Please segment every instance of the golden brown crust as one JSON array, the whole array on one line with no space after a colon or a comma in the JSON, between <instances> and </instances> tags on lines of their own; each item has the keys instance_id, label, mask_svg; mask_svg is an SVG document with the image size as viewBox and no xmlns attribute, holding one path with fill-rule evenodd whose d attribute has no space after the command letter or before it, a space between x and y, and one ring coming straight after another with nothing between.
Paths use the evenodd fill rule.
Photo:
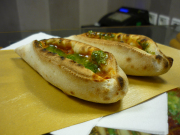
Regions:
<instances>
[{"instance_id":1,"label":"golden brown crust","mask_svg":"<svg viewBox=\"0 0 180 135\"><path fill-rule=\"evenodd\" d=\"M133 35L129 34L128 36L122 33L115 35L114 39L115 38L123 38L124 41L127 37L129 41L126 42L130 42L133 38L134 41L138 39L141 43L145 41L152 45L147 49L152 50L153 50L155 54L154 55L146 52L143 50L133 46L126 43L115 41L100 39L89 38L84 34L78 35L74 35L67 38L70 39L82 42L99 48L105 51L108 51L112 53L115 57L119 65L127 75L144 76L155 76L163 74L167 72L171 67L173 62L172 58L166 56L160 51L155 42L147 37L139 35Z\"/></svg>"},{"instance_id":2,"label":"golden brown crust","mask_svg":"<svg viewBox=\"0 0 180 135\"><path fill-rule=\"evenodd\" d=\"M68 59L62 56L59 56L58 54L50 52L44 48L40 47L39 44L37 46L37 42L34 42L33 46L35 51L39 57L40 57L42 61L47 61L45 62L53 63L55 65L59 65L57 66L63 67L70 70L72 74L74 74L79 77L84 79L91 80L95 79L100 81L104 81L102 80L104 79L98 76L96 76L96 78L91 77L95 74L90 70L86 69L84 66L80 66L80 64L79 64L74 61L70 59ZM67 41L69 41L68 39Z\"/></svg>"},{"instance_id":3,"label":"golden brown crust","mask_svg":"<svg viewBox=\"0 0 180 135\"><path fill-rule=\"evenodd\" d=\"M63 91L65 93L68 95L74 96L82 99L94 102L101 103L111 103L116 102L124 97L127 91L128 83L127 77L121 69L117 65L115 60L112 54L111 59L115 61L112 63L112 68L115 68L116 72L110 79L105 79L92 72L91 70L87 69L83 66L69 59L63 57L56 54L51 53L46 50L42 48L34 41L27 45L19 47L15 51L46 80ZM79 47L79 51L86 51L96 47L91 47L82 43L77 43L77 41L72 41L72 45L78 50ZM68 42L71 41L67 39ZM108 61L111 62L113 61Z\"/></svg>"}]
</instances>

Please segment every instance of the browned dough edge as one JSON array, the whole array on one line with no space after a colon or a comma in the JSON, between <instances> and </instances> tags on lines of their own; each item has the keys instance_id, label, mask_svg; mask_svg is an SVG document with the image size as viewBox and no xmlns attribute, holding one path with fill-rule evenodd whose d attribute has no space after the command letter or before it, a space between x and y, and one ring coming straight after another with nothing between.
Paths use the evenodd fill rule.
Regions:
<instances>
[{"instance_id":1,"label":"browned dough edge","mask_svg":"<svg viewBox=\"0 0 180 135\"><path fill-rule=\"evenodd\" d=\"M109 79L98 80L94 80L94 73L91 71L75 63L68 59L64 58L61 57L55 54L50 53L46 51L41 48L36 47L34 41L29 44L20 47L14 50L21 57L32 67L46 80L61 90L68 95L74 96L88 101L99 103L111 103L116 102L123 98L127 92L128 90L128 80L125 74L117 64L116 68L117 72L115 76L113 78Z\"/></svg>"},{"instance_id":2,"label":"browned dough edge","mask_svg":"<svg viewBox=\"0 0 180 135\"><path fill-rule=\"evenodd\" d=\"M82 34L83 35L74 35L66 38L69 39L75 40L77 41L92 45L92 46L97 47L103 50L104 51L108 51L114 55L118 63L118 64L121 68L127 75L142 76L157 76L165 73L169 71L169 70L172 66L173 62L173 58L165 56L159 49L157 46L157 44L155 42L156 55L153 55L146 52L142 50L132 46L125 43L114 41L107 40L101 39L94 39L86 37ZM153 41L148 41L151 42Z\"/></svg>"}]
</instances>

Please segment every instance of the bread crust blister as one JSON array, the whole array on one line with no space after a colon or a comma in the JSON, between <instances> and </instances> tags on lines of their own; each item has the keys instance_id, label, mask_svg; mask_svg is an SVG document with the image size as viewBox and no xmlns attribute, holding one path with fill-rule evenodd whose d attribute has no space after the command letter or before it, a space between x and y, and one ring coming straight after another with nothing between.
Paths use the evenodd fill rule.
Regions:
<instances>
[{"instance_id":1,"label":"bread crust blister","mask_svg":"<svg viewBox=\"0 0 180 135\"><path fill-rule=\"evenodd\" d=\"M165 56L160 50L155 42L151 39L145 36L141 35L137 35L120 33L111 33L115 36L112 39L108 40L95 38L91 38L87 36L87 33L82 33L84 34L69 36L71 37L67 37L67 39L75 40L81 42L97 47L105 51L108 51L114 55L119 65L127 75L140 76L157 76L165 73L169 71L169 70L172 66L174 60L170 57ZM148 49L149 50L144 51L144 50L138 48L138 46L134 46L136 42L148 43L150 45ZM151 53L153 52L154 54Z\"/></svg>"},{"instance_id":2,"label":"bread crust blister","mask_svg":"<svg viewBox=\"0 0 180 135\"><path fill-rule=\"evenodd\" d=\"M115 69L115 73L111 77L107 79L100 76L88 69L72 60L58 55L59 54L52 53L43 48L37 44L37 41L33 41L33 42L15 49L15 52L21 57L32 67L46 80L61 90L68 95L74 96L88 101L99 103L112 103L116 102L124 97L127 92L128 88L128 81L127 77L123 71L118 65L113 55L109 53L111 60L108 61L110 62L106 68L111 68ZM80 52L87 51L91 51L97 48L76 41L66 40L68 42L73 46L74 51Z\"/></svg>"}]
</instances>

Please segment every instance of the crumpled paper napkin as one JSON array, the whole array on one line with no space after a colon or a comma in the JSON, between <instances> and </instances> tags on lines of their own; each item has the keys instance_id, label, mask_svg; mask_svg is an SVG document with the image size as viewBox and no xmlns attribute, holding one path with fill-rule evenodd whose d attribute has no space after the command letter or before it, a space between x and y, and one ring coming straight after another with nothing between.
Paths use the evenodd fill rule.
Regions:
<instances>
[{"instance_id":1,"label":"crumpled paper napkin","mask_svg":"<svg viewBox=\"0 0 180 135\"><path fill-rule=\"evenodd\" d=\"M168 133L168 129L167 102L167 95L168 94L164 93L152 99L133 107L123 111L107 116L95 119L82 123L75 125L59 130L52 132L51 133L51 134L58 135L76 135L74 134L83 135L88 135L93 127L96 126L111 128L118 129L124 129L138 131L156 134L166 134ZM57 37L59 36L55 36L49 35L45 33L40 32L32 35L22 40L7 47L2 49L3 50L15 49L16 48L22 45L24 45L34 40L48 39L49 38Z\"/></svg>"}]
</instances>

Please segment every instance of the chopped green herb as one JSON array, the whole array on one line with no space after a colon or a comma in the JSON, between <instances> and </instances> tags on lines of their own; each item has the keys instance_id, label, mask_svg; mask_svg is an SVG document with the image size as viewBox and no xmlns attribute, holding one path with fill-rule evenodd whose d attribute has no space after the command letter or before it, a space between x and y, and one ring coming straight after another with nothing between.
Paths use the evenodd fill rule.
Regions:
<instances>
[{"instance_id":1,"label":"chopped green herb","mask_svg":"<svg viewBox=\"0 0 180 135\"><path fill-rule=\"evenodd\" d=\"M154 55L155 55L155 52L150 51L146 51L146 52L151 54Z\"/></svg>"},{"instance_id":2,"label":"chopped green herb","mask_svg":"<svg viewBox=\"0 0 180 135\"><path fill-rule=\"evenodd\" d=\"M91 29L90 31L88 31L90 37L92 34L99 36L100 39L111 40L109 39L114 38L114 34L110 33L97 32L93 32Z\"/></svg>"},{"instance_id":3,"label":"chopped green herb","mask_svg":"<svg viewBox=\"0 0 180 135\"><path fill-rule=\"evenodd\" d=\"M106 64L106 61L108 57L107 53L106 53L102 51L94 51L91 56L91 57L94 62L95 60L98 65L102 64Z\"/></svg>"},{"instance_id":4,"label":"chopped green herb","mask_svg":"<svg viewBox=\"0 0 180 135\"><path fill-rule=\"evenodd\" d=\"M62 51L58 49L54 46L53 45L49 45L46 49L51 52L54 53L56 53L61 56L66 57L66 54Z\"/></svg>"},{"instance_id":5,"label":"chopped green herb","mask_svg":"<svg viewBox=\"0 0 180 135\"><path fill-rule=\"evenodd\" d=\"M149 43L142 41L137 40L137 42L142 48L142 49L148 53L154 54L153 53L155 54L155 52L148 51L149 45Z\"/></svg>"},{"instance_id":6,"label":"chopped green herb","mask_svg":"<svg viewBox=\"0 0 180 135\"><path fill-rule=\"evenodd\" d=\"M85 63L84 64L85 68L89 69L95 73L99 72L100 70L98 66L98 65L95 64L89 61Z\"/></svg>"},{"instance_id":7,"label":"chopped green herb","mask_svg":"<svg viewBox=\"0 0 180 135\"><path fill-rule=\"evenodd\" d=\"M100 71L100 68L99 68L101 64L106 64L106 61L108 57L108 55L102 51L94 51L91 56L91 59L89 59L79 54L67 54L62 51L59 49L58 49L53 45L49 45L46 49L51 52L53 53L57 53L59 55L75 61L76 62L82 65L86 68L89 69L95 73L96 73Z\"/></svg>"},{"instance_id":8,"label":"chopped green herb","mask_svg":"<svg viewBox=\"0 0 180 135\"><path fill-rule=\"evenodd\" d=\"M111 34L111 38L114 38L115 37L114 34Z\"/></svg>"},{"instance_id":9,"label":"chopped green herb","mask_svg":"<svg viewBox=\"0 0 180 135\"><path fill-rule=\"evenodd\" d=\"M42 48L42 44L39 40L38 42Z\"/></svg>"},{"instance_id":10,"label":"chopped green herb","mask_svg":"<svg viewBox=\"0 0 180 135\"><path fill-rule=\"evenodd\" d=\"M87 32L90 34L92 34L94 32L91 30Z\"/></svg>"},{"instance_id":11,"label":"chopped green herb","mask_svg":"<svg viewBox=\"0 0 180 135\"><path fill-rule=\"evenodd\" d=\"M143 50L146 50L149 45L149 44L145 42L141 44L139 45L141 45Z\"/></svg>"}]
</instances>

